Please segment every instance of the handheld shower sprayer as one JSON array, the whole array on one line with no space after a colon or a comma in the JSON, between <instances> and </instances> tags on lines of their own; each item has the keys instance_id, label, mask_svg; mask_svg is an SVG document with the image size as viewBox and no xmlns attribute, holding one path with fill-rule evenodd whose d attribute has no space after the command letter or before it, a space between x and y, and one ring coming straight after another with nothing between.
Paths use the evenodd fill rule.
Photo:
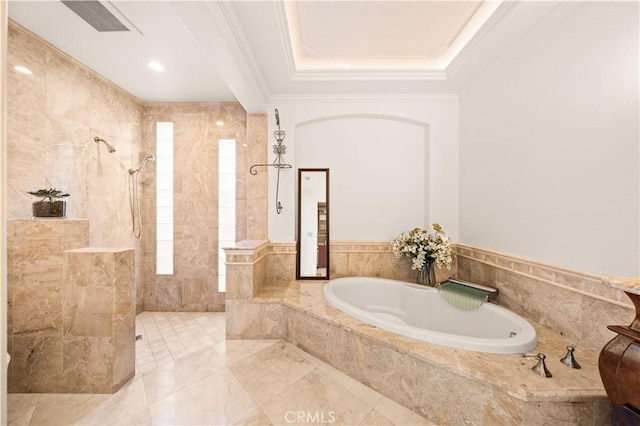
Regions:
<instances>
[{"instance_id":1,"label":"handheld shower sprayer","mask_svg":"<svg viewBox=\"0 0 640 426\"><path fill-rule=\"evenodd\" d=\"M95 138L94 136L94 142L99 143L99 142L103 142L106 146L109 153L112 153L116 151L116 149L103 139L96 136Z\"/></svg>"},{"instance_id":2,"label":"handheld shower sprayer","mask_svg":"<svg viewBox=\"0 0 640 426\"><path fill-rule=\"evenodd\" d=\"M150 154L145 157L140 165L137 169L129 169L129 174L133 174L141 171L145 164L149 161L155 162L155 156L151 154Z\"/></svg>"},{"instance_id":3,"label":"handheld shower sprayer","mask_svg":"<svg viewBox=\"0 0 640 426\"><path fill-rule=\"evenodd\" d=\"M146 155L139 167L136 169L131 168L128 170L129 174L129 197L131 210L132 224L132 233L136 238L140 238L141 234L141 229L142 219L138 187L138 175L139 173L148 161L155 161L155 155L150 154Z\"/></svg>"}]
</instances>

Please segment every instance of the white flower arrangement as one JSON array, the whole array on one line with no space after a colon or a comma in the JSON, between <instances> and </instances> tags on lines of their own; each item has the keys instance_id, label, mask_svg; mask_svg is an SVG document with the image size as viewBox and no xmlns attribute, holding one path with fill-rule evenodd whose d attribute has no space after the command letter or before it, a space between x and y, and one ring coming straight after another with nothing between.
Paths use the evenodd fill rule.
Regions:
<instances>
[{"instance_id":1,"label":"white flower arrangement","mask_svg":"<svg viewBox=\"0 0 640 426\"><path fill-rule=\"evenodd\" d=\"M392 242L392 249L395 257L399 258L405 256L412 258L412 270L421 270L427 261L434 262L440 268L445 267L450 271L452 264L452 256L449 236L444 232L439 224L435 223L433 225L434 233L429 233L429 231L418 228L404 232L395 238Z\"/></svg>"}]
</instances>

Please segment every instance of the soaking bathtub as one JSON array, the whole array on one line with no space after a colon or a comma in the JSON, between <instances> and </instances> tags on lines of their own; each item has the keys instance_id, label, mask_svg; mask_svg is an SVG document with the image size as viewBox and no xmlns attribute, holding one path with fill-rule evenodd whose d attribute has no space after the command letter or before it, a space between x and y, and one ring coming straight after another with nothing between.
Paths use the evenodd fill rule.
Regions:
<instances>
[{"instance_id":1,"label":"soaking bathtub","mask_svg":"<svg viewBox=\"0 0 640 426\"><path fill-rule=\"evenodd\" d=\"M328 303L338 309L358 319L385 330L419 340L440 345L480 352L505 354L528 352L537 346L537 339L535 330L528 322L511 311L487 302L475 310L462 310L452 306L442 298L437 289L388 279L365 277L346 277L332 280L324 286L324 296Z\"/></svg>"}]
</instances>

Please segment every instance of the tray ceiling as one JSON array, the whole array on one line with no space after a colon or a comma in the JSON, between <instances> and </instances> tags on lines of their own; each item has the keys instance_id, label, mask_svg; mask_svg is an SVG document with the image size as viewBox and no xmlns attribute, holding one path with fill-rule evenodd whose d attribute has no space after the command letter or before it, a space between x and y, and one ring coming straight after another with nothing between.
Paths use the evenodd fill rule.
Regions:
<instances>
[{"instance_id":1,"label":"tray ceiling","mask_svg":"<svg viewBox=\"0 0 640 426\"><path fill-rule=\"evenodd\" d=\"M270 98L283 96L410 95L456 94L470 81L563 2L439 1L305 1L297 2L263 1L102 1L102 5L121 21L130 31L99 32L59 1L10 0L8 17L145 102L195 102L240 101L248 112L262 112ZM155 60L164 66L164 72L153 72L146 64Z\"/></svg>"}]
</instances>

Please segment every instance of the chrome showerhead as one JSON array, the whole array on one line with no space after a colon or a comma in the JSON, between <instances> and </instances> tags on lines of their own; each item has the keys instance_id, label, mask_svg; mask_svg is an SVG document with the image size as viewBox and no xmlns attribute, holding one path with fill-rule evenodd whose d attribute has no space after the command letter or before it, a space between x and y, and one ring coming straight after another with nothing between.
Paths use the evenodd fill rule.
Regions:
<instances>
[{"instance_id":1,"label":"chrome showerhead","mask_svg":"<svg viewBox=\"0 0 640 426\"><path fill-rule=\"evenodd\" d=\"M103 139L96 136L95 138L94 136L94 142L99 143L99 142L103 142L107 148L108 152L111 153L115 152L116 150L115 148L108 143Z\"/></svg>"}]
</instances>

